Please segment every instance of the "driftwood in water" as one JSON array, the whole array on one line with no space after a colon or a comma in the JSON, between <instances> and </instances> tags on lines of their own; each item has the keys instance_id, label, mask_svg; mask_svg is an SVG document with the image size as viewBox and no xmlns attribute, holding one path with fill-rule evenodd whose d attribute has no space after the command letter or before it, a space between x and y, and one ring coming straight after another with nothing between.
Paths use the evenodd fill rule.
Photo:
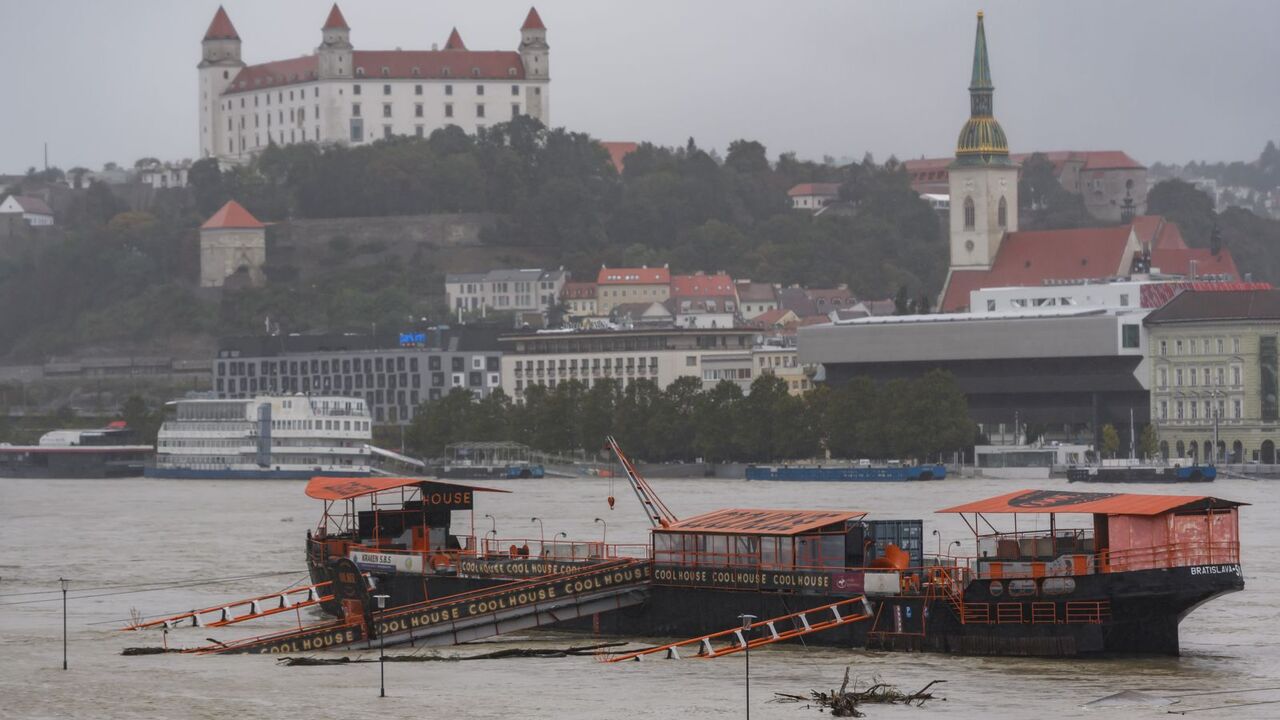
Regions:
<instances>
[{"instance_id":1,"label":"driftwood in water","mask_svg":"<svg viewBox=\"0 0 1280 720\"><path fill-rule=\"evenodd\" d=\"M181 652L180 650L172 648L156 647L127 647L120 653L125 656L134 656L160 654L174 652Z\"/></svg>"},{"instance_id":2,"label":"driftwood in water","mask_svg":"<svg viewBox=\"0 0 1280 720\"><path fill-rule=\"evenodd\" d=\"M857 707L863 703L882 704L921 704L935 697L928 691L932 686L946 680L934 680L915 693L907 694L886 683L879 682L878 677L867 690L857 691L855 679L853 690L849 690L850 672L847 667L840 690L828 692L811 691L809 697L784 693L775 693L776 700L780 702L813 702L820 708L829 709L833 717L866 717Z\"/></svg>"},{"instance_id":3,"label":"driftwood in water","mask_svg":"<svg viewBox=\"0 0 1280 720\"><path fill-rule=\"evenodd\" d=\"M473 655L457 655L443 656L435 654L425 655L386 655L386 662L429 662L438 661L447 662L473 660L517 658L560 658L572 656L591 655L602 649L627 644L622 642L614 642L558 649L550 648L511 648ZM289 666L305 666L334 665L354 663L377 663L379 658L368 658L352 659L344 656L340 658L286 657L278 659L277 663Z\"/></svg>"}]
</instances>

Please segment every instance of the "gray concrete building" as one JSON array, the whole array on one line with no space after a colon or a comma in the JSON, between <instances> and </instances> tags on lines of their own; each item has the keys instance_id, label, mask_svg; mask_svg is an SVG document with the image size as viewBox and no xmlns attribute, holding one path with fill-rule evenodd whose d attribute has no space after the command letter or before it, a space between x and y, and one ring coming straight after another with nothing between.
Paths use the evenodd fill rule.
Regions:
<instances>
[{"instance_id":1,"label":"gray concrete building","mask_svg":"<svg viewBox=\"0 0 1280 720\"><path fill-rule=\"evenodd\" d=\"M799 328L799 363L822 365L827 383L841 384L861 375L878 382L917 377L937 368L952 373L968 398L971 416L989 434L999 432L1000 426L1028 425L1054 439L1074 439L1093 443L1103 424L1113 424L1128 438L1130 410L1139 429L1148 419L1148 377L1143 324L1146 310L1070 309L1053 308L1033 311L873 317Z\"/></svg>"},{"instance_id":2,"label":"gray concrete building","mask_svg":"<svg viewBox=\"0 0 1280 720\"><path fill-rule=\"evenodd\" d=\"M332 335L262 336L226 339L222 342L213 366L213 390L219 398L245 398L260 393L310 393L364 398L375 423L404 424L412 420L420 404L437 401L457 387L483 398L501 385L501 352L497 349L496 332L483 329L431 329L388 336Z\"/></svg>"}]
</instances>

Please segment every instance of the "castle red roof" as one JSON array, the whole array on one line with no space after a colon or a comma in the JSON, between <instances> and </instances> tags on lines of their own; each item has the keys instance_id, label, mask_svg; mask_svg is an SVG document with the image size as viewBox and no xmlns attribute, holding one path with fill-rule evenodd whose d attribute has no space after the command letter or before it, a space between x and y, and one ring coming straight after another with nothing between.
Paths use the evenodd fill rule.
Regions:
<instances>
[{"instance_id":1,"label":"castle red roof","mask_svg":"<svg viewBox=\"0 0 1280 720\"><path fill-rule=\"evenodd\" d=\"M625 166L625 157L636 150L638 148L638 144L634 142L608 142L602 141L598 143L609 152L610 158L617 172L622 173Z\"/></svg>"},{"instance_id":2,"label":"castle red roof","mask_svg":"<svg viewBox=\"0 0 1280 720\"><path fill-rule=\"evenodd\" d=\"M257 229L266 227L235 200L229 200L224 206L215 213L201 226L201 230L226 229Z\"/></svg>"},{"instance_id":3,"label":"castle red roof","mask_svg":"<svg viewBox=\"0 0 1280 720\"><path fill-rule=\"evenodd\" d=\"M466 50L465 45L456 27L454 27L444 47L445 50Z\"/></svg>"},{"instance_id":4,"label":"castle red roof","mask_svg":"<svg viewBox=\"0 0 1280 720\"><path fill-rule=\"evenodd\" d=\"M1134 231L1138 238L1139 243L1151 249L1186 249L1187 246L1176 223L1167 222L1163 216L1152 216L1148 215L1135 217L1132 222Z\"/></svg>"},{"instance_id":5,"label":"castle red roof","mask_svg":"<svg viewBox=\"0 0 1280 720\"><path fill-rule=\"evenodd\" d=\"M732 279L725 273L712 274L676 275L671 277L671 296L678 298L705 297L725 297L736 298L735 287Z\"/></svg>"},{"instance_id":6,"label":"castle red roof","mask_svg":"<svg viewBox=\"0 0 1280 720\"><path fill-rule=\"evenodd\" d=\"M668 268L612 268L604 267L598 272L597 285L670 285L670 274Z\"/></svg>"},{"instance_id":7,"label":"castle red roof","mask_svg":"<svg viewBox=\"0 0 1280 720\"><path fill-rule=\"evenodd\" d=\"M219 6L204 36L204 40L227 39L240 39L224 8Z\"/></svg>"},{"instance_id":8,"label":"castle red roof","mask_svg":"<svg viewBox=\"0 0 1280 720\"><path fill-rule=\"evenodd\" d=\"M953 270L948 280L940 310L944 312L955 312L968 308L970 292L976 289L1043 285L1048 281L1074 281L1109 278L1127 274L1132 260L1126 252L1131 226L1124 225L1102 228L1015 232L1006 234L989 270Z\"/></svg>"},{"instance_id":9,"label":"castle red roof","mask_svg":"<svg viewBox=\"0 0 1280 720\"><path fill-rule=\"evenodd\" d=\"M480 79L494 80L498 79L519 80L526 76L519 53L512 51L472 51L468 50L426 51L357 51L352 52L356 80L433 78ZM232 94L313 81L318 78L318 59L315 54L286 60L269 62L242 68L223 94Z\"/></svg>"},{"instance_id":10,"label":"castle red roof","mask_svg":"<svg viewBox=\"0 0 1280 720\"><path fill-rule=\"evenodd\" d=\"M545 26L542 21L535 7L531 7L529 12L520 30L546 30Z\"/></svg>"},{"instance_id":11,"label":"castle red roof","mask_svg":"<svg viewBox=\"0 0 1280 720\"><path fill-rule=\"evenodd\" d=\"M346 21L337 4L335 2L321 30L334 29L350 29Z\"/></svg>"}]
</instances>

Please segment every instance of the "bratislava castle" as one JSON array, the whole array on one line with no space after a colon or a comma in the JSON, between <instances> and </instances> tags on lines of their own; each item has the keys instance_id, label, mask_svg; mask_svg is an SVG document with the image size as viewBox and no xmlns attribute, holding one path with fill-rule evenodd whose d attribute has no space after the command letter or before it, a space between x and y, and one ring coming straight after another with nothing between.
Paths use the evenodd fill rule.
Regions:
<instances>
[{"instance_id":1,"label":"bratislava castle","mask_svg":"<svg viewBox=\"0 0 1280 720\"><path fill-rule=\"evenodd\" d=\"M545 25L532 7L520 29L521 40L517 51L476 51L467 49L455 27L442 49L422 50L356 50L351 41L351 29L335 3L321 29L321 43L313 54L248 66L241 60L241 40L226 11L219 7L203 40L199 76L199 124L201 156L240 163L270 145L304 142L361 144L396 135L425 136L452 123L469 132L525 114L549 124L549 53Z\"/></svg>"}]
</instances>

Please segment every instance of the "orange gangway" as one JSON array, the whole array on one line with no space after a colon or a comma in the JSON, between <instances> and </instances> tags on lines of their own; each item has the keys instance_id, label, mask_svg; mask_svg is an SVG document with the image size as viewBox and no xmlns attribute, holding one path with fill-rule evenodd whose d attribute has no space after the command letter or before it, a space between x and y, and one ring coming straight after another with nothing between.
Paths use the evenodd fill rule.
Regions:
<instances>
[{"instance_id":1,"label":"orange gangway","mask_svg":"<svg viewBox=\"0 0 1280 720\"><path fill-rule=\"evenodd\" d=\"M317 584L297 587L251 598L221 604L126 626L122 630L139 630L162 627L169 629L188 622L194 627L218 627L313 606L331 599L328 581Z\"/></svg>"},{"instance_id":2,"label":"orange gangway","mask_svg":"<svg viewBox=\"0 0 1280 720\"><path fill-rule=\"evenodd\" d=\"M697 647L696 657L715 658L740 652L747 649L783 641L865 620L871 618L871 609L864 595L807 609L803 611L755 622L749 625L641 650L605 658L605 662L619 662L629 660L640 660L646 656L663 652L668 659L680 659L679 647ZM780 631L776 624L789 620L792 628ZM817 616L823 613L829 614L825 619L811 621L810 616ZM763 630L767 633L752 639L751 631ZM729 644L718 647L713 642L728 639Z\"/></svg>"}]
</instances>

